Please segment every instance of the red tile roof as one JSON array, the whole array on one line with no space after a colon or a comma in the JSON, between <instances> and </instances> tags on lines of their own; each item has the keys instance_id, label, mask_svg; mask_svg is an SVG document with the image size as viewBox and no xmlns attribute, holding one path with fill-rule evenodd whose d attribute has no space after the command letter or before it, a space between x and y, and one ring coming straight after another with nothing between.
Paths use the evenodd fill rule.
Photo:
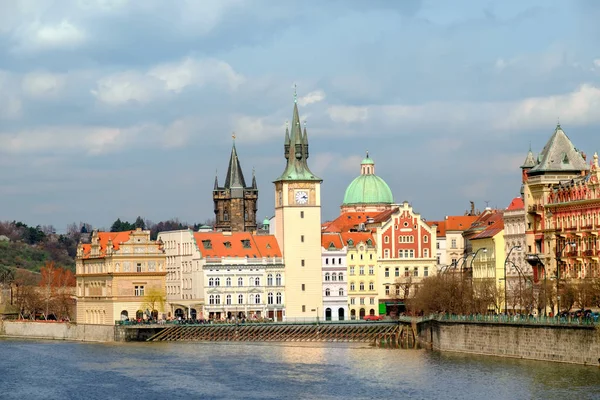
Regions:
<instances>
[{"instance_id":1,"label":"red tile roof","mask_svg":"<svg viewBox=\"0 0 600 400\"><path fill-rule=\"evenodd\" d=\"M323 248L328 249L333 248L341 250L345 246L342 242L342 238L339 233L327 232L321 234L321 244Z\"/></svg>"},{"instance_id":2,"label":"red tile roof","mask_svg":"<svg viewBox=\"0 0 600 400\"><path fill-rule=\"evenodd\" d=\"M100 257L104 257L106 252L107 245L109 240L112 240L113 248L115 250L119 250L120 244L129 241L130 237L130 234L135 231L123 231L121 232L97 232L100 246ZM82 244L83 254L83 258L88 258L91 251L91 244Z\"/></svg>"},{"instance_id":3,"label":"red tile roof","mask_svg":"<svg viewBox=\"0 0 600 400\"><path fill-rule=\"evenodd\" d=\"M349 240L352 240L355 245L361 242L366 243L370 238L374 247L376 243L374 237L371 232L342 232L341 234L344 244L347 244Z\"/></svg>"},{"instance_id":4,"label":"red tile roof","mask_svg":"<svg viewBox=\"0 0 600 400\"><path fill-rule=\"evenodd\" d=\"M522 198L521 197L517 197L513 199L507 209L508 211L517 210L523 210L524 208L524 203Z\"/></svg>"},{"instance_id":5,"label":"red tile roof","mask_svg":"<svg viewBox=\"0 0 600 400\"><path fill-rule=\"evenodd\" d=\"M391 210L380 212L349 212L343 213L338 217L335 220L324 223L322 227L322 232L347 232L355 228L361 223L368 224L379 224L388 220L390 217L397 209L397 208Z\"/></svg>"},{"instance_id":6,"label":"red tile roof","mask_svg":"<svg viewBox=\"0 0 600 400\"><path fill-rule=\"evenodd\" d=\"M474 240L488 238L493 237L504 229L503 213L499 212L491 215L487 220L487 224L481 232L470 238L470 240Z\"/></svg>"},{"instance_id":7,"label":"red tile roof","mask_svg":"<svg viewBox=\"0 0 600 400\"><path fill-rule=\"evenodd\" d=\"M433 225L437 225L436 232L436 237L438 238L447 236L446 235L446 221L427 221L427 223L431 228Z\"/></svg>"},{"instance_id":8,"label":"red tile roof","mask_svg":"<svg viewBox=\"0 0 600 400\"><path fill-rule=\"evenodd\" d=\"M253 235L247 232L236 232L231 234L222 232L195 232L194 237L199 250L203 257L207 258L219 258L223 257L246 258L281 257L281 252L274 235ZM209 249L203 244L207 241L211 242ZM244 247L244 241L249 245Z\"/></svg>"},{"instance_id":9,"label":"red tile roof","mask_svg":"<svg viewBox=\"0 0 600 400\"><path fill-rule=\"evenodd\" d=\"M463 231L468 229L479 217L477 216L447 216L445 220L446 224L445 231Z\"/></svg>"}]
</instances>

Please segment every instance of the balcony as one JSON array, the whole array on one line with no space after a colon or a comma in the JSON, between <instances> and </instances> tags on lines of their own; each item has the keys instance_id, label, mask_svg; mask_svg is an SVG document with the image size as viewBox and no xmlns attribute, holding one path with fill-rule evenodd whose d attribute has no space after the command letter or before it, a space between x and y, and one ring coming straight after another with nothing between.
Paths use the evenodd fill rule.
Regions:
<instances>
[{"instance_id":1,"label":"balcony","mask_svg":"<svg viewBox=\"0 0 600 400\"><path fill-rule=\"evenodd\" d=\"M545 208L541 205L537 204L533 204L528 207L528 212L534 214L542 214L544 209Z\"/></svg>"},{"instance_id":2,"label":"balcony","mask_svg":"<svg viewBox=\"0 0 600 400\"><path fill-rule=\"evenodd\" d=\"M585 256L590 257L595 255L597 253L593 250L585 250L584 253Z\"/></svg>"},{"instance_id":3,"label":"balcony","mask_svg":"<svg viewBox=\"0 0 600 400\"><path fill-rule=\"evenodd\" d=\"M211 264L226 265L264 265L283 264L283 258L278 257L266 258L256 258L234 257L213 258L207 257L205 260L207 266Z\"/></svg>"}]
</instances>

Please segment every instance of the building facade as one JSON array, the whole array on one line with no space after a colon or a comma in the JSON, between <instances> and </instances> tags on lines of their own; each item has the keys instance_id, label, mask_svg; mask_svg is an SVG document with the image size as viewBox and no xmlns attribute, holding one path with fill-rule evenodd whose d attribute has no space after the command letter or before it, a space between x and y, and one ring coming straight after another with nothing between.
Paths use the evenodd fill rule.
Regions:
<instances>
[{"instance_id":1,"label":"building facade","mask_svg":"<svg viewBox=\"0 0 600 400\"><path fill-rule=\"evenodd\" d=\"M244 177L237 153L234 136L234 142L232 148L231 154L224 186L220 187L216 176L215 179L213 194L215 221L215 229L220 231L241 232L252 232L257 230L257 216L258 190L254 173L251 186L247 186Z\"/></svg>"},{"instance_id":2,"label":"building facade","mask_svg":"<svg viewBox=\"0 0 600 400\"><path fill-rule=\"evenodd\" d=\"M342 239L340 233L323 233L321 238L322 244L323 304L323 309L320 316L327 321L342 321L348 319L348 304L347 277L347 268L346 264L347 254L347 248Z\"/></svg>"},{"instance_id":3,"label":"building facade","mask_svg":"<svg viewBox=\"0 0 600 400\"><path fill-rule=\"evenodd\" d=\"M379 315L378 301L377 262L377 248L374 236L371 231L362 231L360 232L345 232L341 233L342 239L347 248L347 255L346 259L348 280L348 292L350 320L362 319L367 315Z\"/></svg>"},{"instance_id":4,"label":"building facade","mask_svg":"<svg viewBox=\"0 0 600 400\"><path fill-rule=\"evenodd\" d=\"M286 160L286 166L283 172L275 181L275 234L284 258L286 275L285 292L289 301L286 306L287 318L299 318L316 319L319 315L319 309L323 309L321 257L321 179L311 172L308 165L309 145L306 126L302 132L296 99L294 105L291 132L286 128L284 143L284 156Z\"/></svg>"},{"instance_id":5,"label":"building facade","mask_svg":"<svg viewBox=\"0 0 600 400\"><path fill-rule=\"evenodd\" d=\"M523 291L533 290L533 275L531 266L525 260L526 248L525 225L526 218L523 200L521 197L516 197L511 202L503 214L505 250L506 275L508 304L514 310L524 311L531 308L531 304L525 304L526 297L522 295ZM531 296L527 298L526 303L531 303Z\"/></svg>"},{"instance_id":6,"label":"building facade","mask_svg":"<svg viewBox=\"0 0 600 400\"><path fill-rule=\"evenodd\" d=\"M113 325L116 320L132 319L163 318L165 296L165 255L161 241L150 241L150 232L138 229L134 231L118 232L102 232L94 231L91 236L91 244L78 244L76 259L76 267L77 323Z\"/></svg>"}]
</instances>

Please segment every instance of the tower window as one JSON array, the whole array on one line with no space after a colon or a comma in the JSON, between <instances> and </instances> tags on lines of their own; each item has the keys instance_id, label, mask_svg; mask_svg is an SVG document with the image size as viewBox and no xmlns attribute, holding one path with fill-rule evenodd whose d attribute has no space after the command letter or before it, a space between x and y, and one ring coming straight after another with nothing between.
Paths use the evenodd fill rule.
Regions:
<instances>
[{"instance_id":1,"label":"tower window","mask_svg":"<svg viewBox=\"0 0 600 400\"><path fill-rule=\"evenodd\" d=\"M304 235L301 235L301 242L304 243Z\"/></svg>"},{"instance_id":2,"label":"tower window","mask_svg":"<svg viewBox=\"0 0 600 400\"><path fill-rule=\"evenodd\" d=\"M301 284L301 287L302 291L305 291L305 284Z\"/></svg>"},{"instance_id":3,"label":"tower window","mask_svg":"<svg viewBox=\"0 0 600 400\"><path fill-rule=\"evenodd\" d=\"M303 258L301 261L301 266L304 267L305 265L305 261Z\"/></svg>"},{"instance_id":4,"label":"tower window","mask_svg":"<svg viewBox=\"0 0 600 400\"><path fill-rule=\"evenodd\" d=\"M304 211L300 211L300 218L304 218Z\"/></svg>"},{"instance_id":5,"label":"tower window","mask_svg":"<svg viewBox=\"0 0 600 400\"><path fill-rule=\"evenodd\" d=\"M225 221L229 221L229 213L226 211L224 211L223 216L223 220Z\"/></svg>"}]
</instances>

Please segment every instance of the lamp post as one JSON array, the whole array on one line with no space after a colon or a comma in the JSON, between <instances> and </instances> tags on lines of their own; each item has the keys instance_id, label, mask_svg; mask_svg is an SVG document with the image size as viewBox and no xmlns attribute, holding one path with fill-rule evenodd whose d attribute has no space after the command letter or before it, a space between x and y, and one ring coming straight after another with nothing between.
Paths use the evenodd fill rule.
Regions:
<instances>
[{"instance_id":1,"label":"lamp post","mask_svg":"<svg viewBox=\"0 0 600 400\"><path fill-rule=\"evenodd\" d=\"M534 285L533 280L525 275L522 271L514 262L510 261L509 261L517 271L519 275L519 281L522 276L524 281L526 279L530 281L531 287L532 296L532 300L533 302L534 290Z\"/></svg>"},{"instance_id":2,"label":"lamp post","mask_svg":"<svg viewBox=\"0 0 600 400\"><path fill-rule=\"evenodd\" d=\"M560 296L559 292L560 272L560 267L561 255L567 246L571 246L573 249L576 245L577 244L573 241L566 241L562 247L556 254L556 279L557 301L557 312L559 319L560 317Z\"/></svg>"},{"instance_id":3,"label":"lamp post","mask_svg":"<svg viewBox=\"0 0 600 400\"><path fill-rule=\"evenodd\" d=\"M508 314L507 301L507 285L508 283L506 271L506 265L513 250L517 249L518 251L522 250L520 245L515 245L509 250L508 254L505 259L504 264L504 293L505 298L504 301L505 309L505 313Z\"/></svg>"},{"instance_id":4,"label":"lamp post","mask_svg":"<svg viewBox=\"0 0 600 400\"><path fill-rule=\"evenodd\" d=\"M480 248L474 253L473 254L473 258L472 258L470 263L470 267L471 273L473 270L473 263L477 256L480 251L483 251L483 253L487 253L487 248Z\"/></svg>"}]
</instances>

